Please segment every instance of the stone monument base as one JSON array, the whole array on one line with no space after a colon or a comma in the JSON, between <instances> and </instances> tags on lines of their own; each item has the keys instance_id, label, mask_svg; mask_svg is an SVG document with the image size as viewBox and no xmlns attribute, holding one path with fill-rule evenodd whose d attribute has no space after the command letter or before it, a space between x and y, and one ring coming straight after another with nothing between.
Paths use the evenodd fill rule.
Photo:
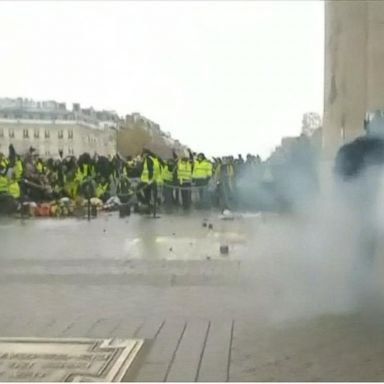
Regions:
<instances>
[{"instance_id":1,"label":"stone monument base","mask_svg":"<svg viewBox=\"0 0 384 384\"><path fill-rule=\"evenodd\" d=\"M136 356L143 344L143 340L133 339L90 339L82 338L68 339L46 338L0 338L0 381L71 382L89 382L96 381L117 382L122 381Z\"/></svg>"}]
</instances>

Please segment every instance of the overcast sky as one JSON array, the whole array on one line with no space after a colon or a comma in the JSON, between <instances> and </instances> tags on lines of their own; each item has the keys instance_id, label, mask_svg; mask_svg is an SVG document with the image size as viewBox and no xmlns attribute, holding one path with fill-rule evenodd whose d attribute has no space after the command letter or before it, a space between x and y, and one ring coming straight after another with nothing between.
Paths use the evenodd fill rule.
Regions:
<instances>
[{"instance_id":1,"label":"overcast sky","mask_svg":"<svg viewBox=\"0 0 384 384\"><path fill-rule=\"evenodd\" d=\"M190 1L62 2L8 2L0 1L0 97L27 97L37 99L52 99L69 103L80 102L82 106L116 110L121 115L137 111L160 124L163 129L194 149L210 155L258 153L265 157L284 137L300 133L302 114L307 111L323 112L324 20L323 3L319 1L194 2Z\"/></svg>"}]
</instances>

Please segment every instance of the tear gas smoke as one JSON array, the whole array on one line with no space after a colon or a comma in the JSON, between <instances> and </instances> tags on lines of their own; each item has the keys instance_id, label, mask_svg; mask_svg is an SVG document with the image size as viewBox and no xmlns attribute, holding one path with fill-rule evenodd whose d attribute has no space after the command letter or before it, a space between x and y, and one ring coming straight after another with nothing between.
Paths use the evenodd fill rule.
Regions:
<instances>
[{"instance_id":1,"label":"tear gas smoke","mask_svg":"<svg viewBox=\"0 0 384 384\"><path fill-rule=\"evenodd\" d=\"M384 284L379 285L384 276L384 249L381 239L384 232L384 174L381 167L369 167L352 180L344 181L333 175L332 187L330 191L319 191L316 180L305 168L295 165L285 166L285 177L290 178L290 182L278 180L274 183L281 188L274 201L283 200L289 207L286 213L259 230L252 245L253 252L249 257L254 267L247 271L251 284L265 293L272 319L280 321L302 317L311 317L323 314L338 314L352 312L362 312L370 319L379 320L384 309ZM272 200L271 196L267 196L269 204ZM258 192L257 198L264 196Z\"/></svg>"}]
</instances>

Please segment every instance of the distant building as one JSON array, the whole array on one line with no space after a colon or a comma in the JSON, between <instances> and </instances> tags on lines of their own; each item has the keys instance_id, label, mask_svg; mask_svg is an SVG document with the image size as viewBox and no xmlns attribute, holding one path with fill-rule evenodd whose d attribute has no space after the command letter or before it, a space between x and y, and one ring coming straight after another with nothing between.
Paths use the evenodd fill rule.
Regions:
<instances>
[{"instance_id":1,"label":"distant building","mask_svg":"<svg viewBox=\"0 0 384 384\"><path fill-rule=\"evenodd\" d=\"M161 132L160 127L160 125L156 123L137 112L135 112L129 115L126 115L126 125L130 126L137 125L135 124L140 125L147 131L152 134L156 132L156 133L160 133Z\"/></svg>"},{"instance_id":2,"label":"distant building","mask_svg":"<svg viewBox=\"0 0 384 384\"><path fill-rule=\"evenodd\" d=\"M13 144L17 153L25 153L32 145L42 157L57 157L60 150L63 151L64 156L71 155L77 156L85 152L92 154L107 155L116 153L117 130L119 126L119 117L114 111L96 111L92 108L81 109L80 104L73 104L72 110L68 110L65 103L58 103L54 101L38 101L20 98L16 99L0 98L0 152L7 154L9 145Z\"/></svg>"},{"instance_id":3,"label":"distant building","mask_svg":"<svg viewBox=\"0 0 384 384\"><path fill-rule=\"evenodd\" d=\"M143 148L147 148L164 158L171 158L173 149L179 154L184 153L186 148L179 141L172 138L170 133L165 133L161 130L160 125L156 123L137 112L135 112L126 116L120 127L117 140L118 152L125 156L135 156L141 153Z\"/></svg>"}]
</instances>

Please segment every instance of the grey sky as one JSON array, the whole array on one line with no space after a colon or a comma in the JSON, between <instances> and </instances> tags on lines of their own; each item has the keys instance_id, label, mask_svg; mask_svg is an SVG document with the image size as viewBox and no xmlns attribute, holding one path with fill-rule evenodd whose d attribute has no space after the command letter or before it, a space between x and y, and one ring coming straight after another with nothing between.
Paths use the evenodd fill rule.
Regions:
<instances>
[{"instance_id":1,"label":"grey sky","mask_svg":"<svg viewBox=\"0 0 384 384\"><path fill-rule=\"evenodd\" d=\"M43 2L0 2L0 96L54 99L70 103L78 101L84 105L116 110L121 115L137 111L159 123L163 129L198 151L205 151L208 155L247 153L259 153L265 157L280 141L281 136L299 134L302 114L307 111L323 112L323 78L324 24L323 3L319 1L194 2L190 1L147 2Z\"/></svg>"}]
</instances>

